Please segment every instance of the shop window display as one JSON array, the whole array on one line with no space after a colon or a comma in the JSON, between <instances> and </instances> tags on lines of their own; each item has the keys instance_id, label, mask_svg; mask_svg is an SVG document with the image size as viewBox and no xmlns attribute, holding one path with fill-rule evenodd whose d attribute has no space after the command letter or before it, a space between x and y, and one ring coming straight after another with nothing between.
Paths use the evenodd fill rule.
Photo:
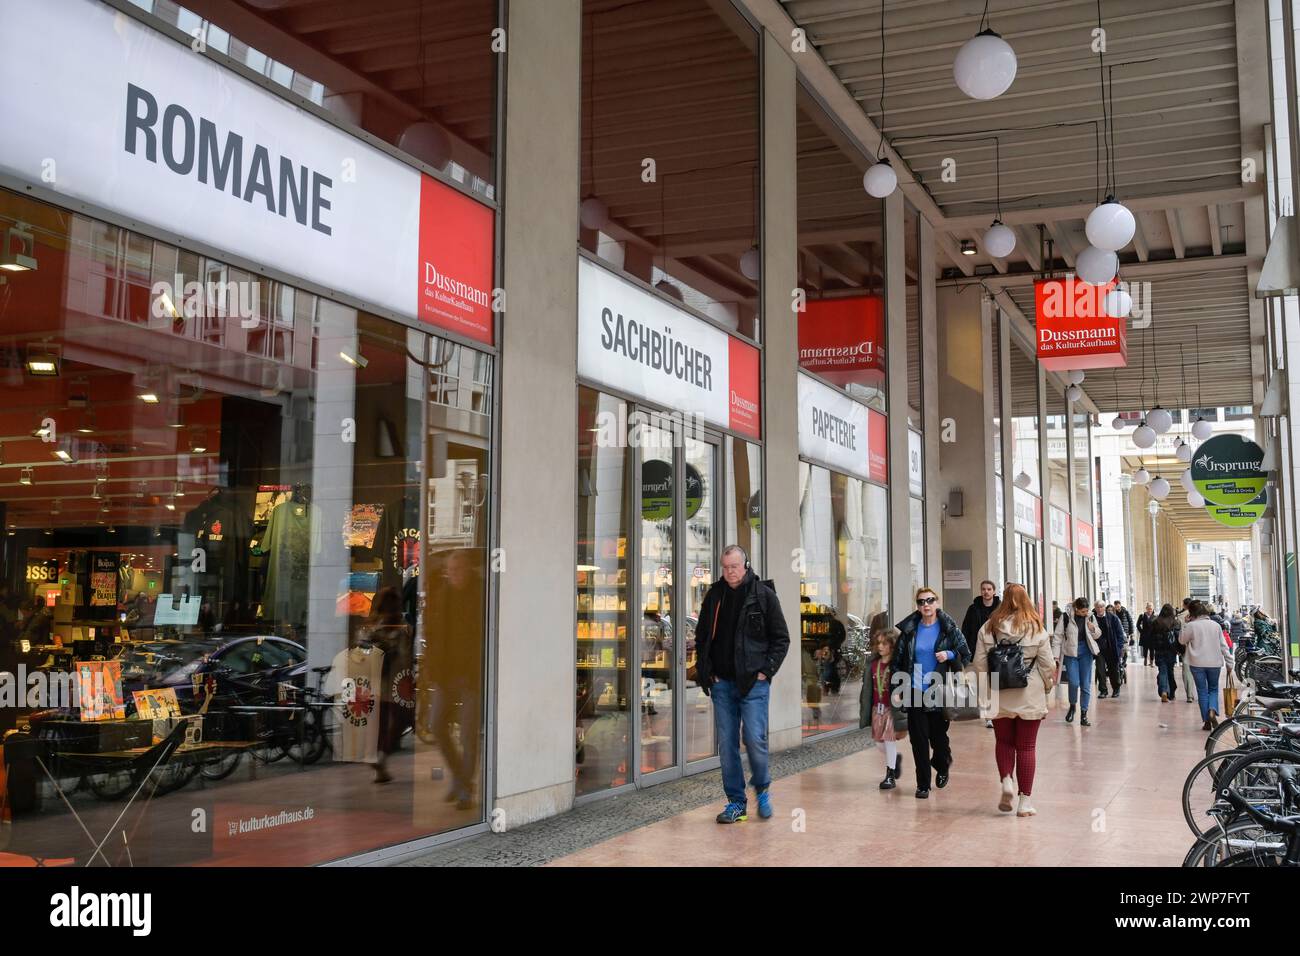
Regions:
<instances>
[{"instance_id":1,"label":"shop window display","mask_svg":"<svg viewBox=\"0 0 1300 956\"><path fill-rule=\"evenodd\" d=\"M8 274L0 292L0 437L0 517L4 525L0 604L0 671L42 675L50 689L73 683L87 692L0 707L12 853L114 865L320 863L481 821L481 751L492 359L470 349L96 220L0 191L0 228L31 234L38 267ZM120 815L124 835L95 852L78 823L101 833ZM203 810L204 832L190 828L195 810Z\"/></svg>"}]
</instances>

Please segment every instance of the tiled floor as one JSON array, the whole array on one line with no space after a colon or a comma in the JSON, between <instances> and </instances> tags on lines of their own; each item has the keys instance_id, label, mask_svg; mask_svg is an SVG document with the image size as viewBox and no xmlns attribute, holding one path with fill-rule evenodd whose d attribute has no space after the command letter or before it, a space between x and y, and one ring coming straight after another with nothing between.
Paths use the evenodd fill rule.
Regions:
<instances>
[{"instance_id":1,"label":"tiled floor","mask_svg":"<svg viewBox=\"0 0 1300 956\"><path fill-rule=\"evenodd\" d=\"M1180 795L1186 773L1204 753L1199 706L1182 698L1162 705L1155 693L1155 669L1138 663L1129 666L1130 683L1119 700L1093 700L1090 729L1064 722L1064 703L1057 704L1040 730L1034 800L1039 815L1027 819L1001 813L992 733L980 722L953 724L952 736L956 760L949 786L923 802L914 798L915 783L909 746L903 743L904 775L899 787L887 793L876 788L884 772L882 751L873 748L777 781L772 789L778 813L769 821L759 820L751 803L748 823L721 827L713 821L724 800L627 833L555 861L552 865L585 866L654 865L1019 865L1178 866L1193 840L1181 814Z\"/></svg>"}]
</instances>

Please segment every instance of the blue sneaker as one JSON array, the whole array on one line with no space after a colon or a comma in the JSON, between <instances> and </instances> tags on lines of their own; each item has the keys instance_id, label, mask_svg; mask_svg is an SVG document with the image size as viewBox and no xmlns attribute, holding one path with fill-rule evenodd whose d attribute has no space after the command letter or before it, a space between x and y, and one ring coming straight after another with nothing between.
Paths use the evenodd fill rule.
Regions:
<instances>
[{"instance_id":1,"label":"blue sneaker","mask_svg":"<svg viewBox=\"0 0 1300 956\"><path fill-rule=\"evenodd\" d=\"M765 789L757 792L757 805L759 816L764 819L772 818L773 810L769 789Z\"/></svg>"},{"instance_id":2,"label":"blue sneaker","mask_svg":"<svg viewBox=\"0 0 1300 956\"><path fill-rule=\"evenodd\" d=\"M747 821L746 805L743 803L729 802L721 813L716 818L716 822L720 824L729 824Z\"/></svg>"}]
</instances>

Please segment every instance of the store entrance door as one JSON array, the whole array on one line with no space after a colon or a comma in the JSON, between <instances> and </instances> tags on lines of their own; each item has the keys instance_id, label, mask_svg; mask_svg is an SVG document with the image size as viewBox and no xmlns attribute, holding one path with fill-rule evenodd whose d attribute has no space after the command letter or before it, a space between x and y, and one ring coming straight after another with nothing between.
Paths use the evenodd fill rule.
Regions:
<instances>
[{"instance_id":1,"label":"store entrance door","mask_svg":"<svg viewBox=\"0 0 1300 956\"><path fill-rule=\"evenodd\" d=\"M638 616L634 629L638 639L630 655L635 664L634 688L640 729L633 732L635 781L640 787L658 782L716 762L711 704L689 675L694 673L694 634L699 608L710 585L718 575L718 437L675 435L666 428L642 425L638 448L639 513L635 574Z\"/></svg>"}]
</instances>

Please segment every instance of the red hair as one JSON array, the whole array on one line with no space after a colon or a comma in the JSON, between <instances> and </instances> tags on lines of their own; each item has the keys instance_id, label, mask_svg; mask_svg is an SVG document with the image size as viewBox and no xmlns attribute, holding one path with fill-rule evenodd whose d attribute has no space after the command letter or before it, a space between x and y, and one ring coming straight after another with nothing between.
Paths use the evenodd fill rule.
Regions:
<instances>
[{"instance_id":1,"label":"red hair","mask_svg":"<svg viewBox=\"0 0 1300 956\"><path fill-rule=\"evenodd\" d=\"M1043 623L1025 588L1019 584L1008 584L1004 591L1002 601L989 617L988 626L991 634L995 633L1004 621L1009 622L1010 630L1015 633L1023 633L1027 630L1038 631L1043 629Z\"/></svg>"}]
</instances>

